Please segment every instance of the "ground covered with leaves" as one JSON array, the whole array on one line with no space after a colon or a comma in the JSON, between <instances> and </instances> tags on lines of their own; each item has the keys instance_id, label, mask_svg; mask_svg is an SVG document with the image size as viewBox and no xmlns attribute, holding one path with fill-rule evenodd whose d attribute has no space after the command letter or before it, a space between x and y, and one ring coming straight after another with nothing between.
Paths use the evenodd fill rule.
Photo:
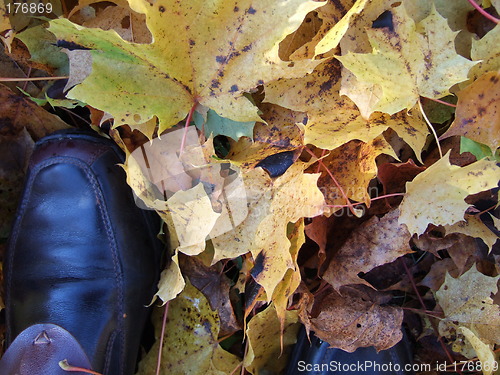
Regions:
<instances>
[{"instance_id":1,"label":"ground covered with leaves","mask_svg":"<svg viewBox=\"0 0 500 375\"><path fill-rule=\"evenodd\" d=\"M154 319L156 341L144 353L138 373L208 374L281 373L301 324L334 347L351 352L360 347L390 348L400 340L404 328L414 348L414 362L434 365L421 373L436 374L435 364L466 361L467 366L446 368L448 372L498 374L500 339L499 279L500 267L498 194L500 123L500 0L329 0L325 1L287 0L180 1L176 0L62 0L40 0L34 8L19 6L9 0L0 0L0 35L5 48L0 52L0 234L4 248L19 195L27 162L36 139L64 127L89 128L113 139L127 155L123 167L140 206L156 210L165 223L160 235L169 248L156 297Z\"/></svg>"}]
</instances>

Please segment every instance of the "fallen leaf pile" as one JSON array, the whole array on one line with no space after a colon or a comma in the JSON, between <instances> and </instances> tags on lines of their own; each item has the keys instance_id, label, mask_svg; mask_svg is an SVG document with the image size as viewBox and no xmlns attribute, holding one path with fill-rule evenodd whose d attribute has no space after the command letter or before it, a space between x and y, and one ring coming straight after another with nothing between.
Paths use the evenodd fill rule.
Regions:
<instances>
[{"instance_id":1,"label":"fallen leaf pile","mask_svg":"<svg viewBox=\"0 0 500 375\"><path fill-rule=\"evenodd\" d=\"M498 285L500 270L498 183L500 175L500 57L498 1L481 1L481 13L467 0L322 0L235 0L231 1L117 0L44 1L58 10L48 19L8 16L6 0L0 0L0 36L5 47L0 56L0 185L2 249L8 236L24 172L35 140L67 126L88 127L114 140L127 155L123 167L140 206L157 212L164 221L161 236L169 248L154 303L156 342L139 364L138 375L155 373L159 350L161 346L161 373L184 374L282 373L301 324L334 347L350 352L369 345L384 351L400 342L405 328L419 363L438 363L453 360L480 360L483 374L494 374L500 346L500 317ZM165 303L169 302L165 336L160 338ZM425 349L429 339L438 340L434 350ZM29 81L35 77L57 78Z\"/></svg>"}]
</instances>

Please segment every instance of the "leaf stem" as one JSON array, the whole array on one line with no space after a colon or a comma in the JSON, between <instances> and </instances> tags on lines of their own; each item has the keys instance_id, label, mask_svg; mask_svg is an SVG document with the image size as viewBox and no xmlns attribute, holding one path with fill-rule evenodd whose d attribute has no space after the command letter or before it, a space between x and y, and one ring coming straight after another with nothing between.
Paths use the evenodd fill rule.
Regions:
<instances>
[{"instance_id":1,"label":"leaf stem","mask_svg":"<svg viewBox=\"0 0 500 375\"><path fill-rule=\"evenodd\" d=\"M169 304L169 300L165 305L165 309L163 317L161 333L158 353L157 366L156 371L156 375L160 375L161 360L163 348L163 342L165 334L165 330L167 317L168 315Z\"/></svg>"},{"instance_id":2,"label":"leaf stem","mask_svg":"<svg viewBox=\"0 0 500 375\"><path fill-rule=\"evenodd\" d=\"M480 6L473 0L468 0L468 1L478 12L491 21L497 24L499 24L500 22L500 20L488 13Z\"/></svg>"},{"instance_id":3,"label":"leaf stem","mask_svg":"<svg viewBox=\"0 0 500 375\"><path fill-rule=\"evenodd\" d=\"M434 138L435 138L440 156L440 158L444 157L442 151L437 134L434 128L428 119L425 113L420 99L418 100L419 108L428 126L433 134Z\"/></svg>"},{"instance_id":4,"label":"leaf stem","mask_svg":"<svg viewBox=\"0 0 500 375\"><path fill-rule=\"evenodd\" d=\"M188 128L192 119L195 109L198 103L195 101L189 112L188 116L186 120L184 131L181 143L180 150L180 154L182 154L185 144L186 141Z\"/></svg>"},{"instance_id":5,"label":"leaf stem","mask_svg":"<svg viewBox=\"0 0 500 375\"><path fill-rule=\"evenodd\" d=\"M94 375L103 375L99 373L88 369L83 368L70 365L66 359L65 359L59 362L59 364L60 368L64 371L71 372L81 372Z\"/></svg>"},{"instance_id":6,"label":"leaf stem","mask_svg":"<svg viewBox=\"0 0 500 375\"><path fill-rule=\"evenodd\" d=\"M55 77L32 77L24 78L0 77L0 82L15 82L34 81L58 80L67 79L70 77L66 76L57 76Z\"/></svg>"},{"instance_id":7,"label":"leaf stem","mask_svg":"<svg viewBox=\"0 0 500 375\"><path fill-rule=\"evenodd\" d=\"M457 106L457 105L450 103L447 102L439 99L429 98L430 97L425 97L426 99L442 104L452 107L456 108Z\"/></svg>"},{"instance_id":8,"label":"leaf stem","mask_svg":"<svg viewBox=\"0 0 500 375\"><path fill-rule=\"evenodd\" d=\"M406 194L404 193L391 193L393 194L389 194L377 197L371 198L370 197L370 201L372 201L386 198L396 196L403 196ZM341 208L345 207L349 207L349 205L325 205L328 207ZM351 203L352 206L360 205L362 204L366 204L363 202L358 202L356 203Z\"/></svg>"}]
</instances>

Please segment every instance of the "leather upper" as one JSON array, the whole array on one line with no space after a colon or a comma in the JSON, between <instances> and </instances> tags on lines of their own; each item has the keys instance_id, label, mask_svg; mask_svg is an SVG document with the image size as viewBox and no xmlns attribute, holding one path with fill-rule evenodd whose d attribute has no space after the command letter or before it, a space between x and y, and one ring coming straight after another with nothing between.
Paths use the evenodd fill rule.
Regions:
<instances>
[{"instance_id":1,"label":"leather upper","mask_svg":"<svg viewBox=\"0 0 500 375\"><path fill-rule=\"evenodd\" d=\"M65 133L48 136L37 144L30 163L26 184L7 250L5 271L7 326L7 341L8 345L24 329L36 323L51 323L59 325L74 335L90 359L94 369L108 375L133 374L142 331L148 312L146 306L150 303L158 281L161 246L155 238L160 226L155 213L139 209L125 180L125 173L118 164L122 162L121 155L108 140L89 134Z\"/></svg>"}]
</instances>

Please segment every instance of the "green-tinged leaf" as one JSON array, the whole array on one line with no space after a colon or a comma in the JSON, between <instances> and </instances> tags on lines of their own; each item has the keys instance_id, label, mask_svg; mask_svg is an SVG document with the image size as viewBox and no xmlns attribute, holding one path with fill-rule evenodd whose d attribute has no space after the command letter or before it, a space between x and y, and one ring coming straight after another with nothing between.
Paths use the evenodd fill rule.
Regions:
<instances>
[{"instance_id":1,"label":"green-tinged leaf","mask_svg":"<svg viewBox=\"0 0 500 375\"><path fill-rule=\"evenodd\" d=\"M483 144L474 141L468 138L462 136L460 139L460 153L469 152L473 154L476 158L478 160L482 159L486 157L492 156L492 152L489 147Z\"/></svg>"},{"instance_id":2,"label":"green-tinged leaf","mask_svg":"<svg viewBox=\"0 0 500 375\"><path fill-rule=\"evenodd\" d=\"M57 72L57 75L64 76L69 73L69 63L67 55L60 50L56 45L57 40L53 34L48 31L45 27L41 26L29 28L15 36L19 39L27 46L31 56L31 60L44 64L53 69Z\"/></svg>"},{"instance_id":3,"label":"green-tinged leaf","mask_svg":"<svg viewBox=\"0 0 500 375\"><path fill-rule=\"evenodd\" d=\"M223 135L231 138L237 141L241 137L245 136L246 137L253 138L253 129L256 121L244 122L240 122L219 116L215 111L209 109L205 120L202 115L197 112L196 111L193 117L196 127L200 130L204 129L205 135L207 138L211 135L214 137L218 135Z\"/></svg>"},{"instance_id":4,"label":"green-tinged leaf","mask_svg":"<svg viewBox=\"0 0 500 375\"><path fill-rule=\"evenodd\" d=\"M111 114L115 119L115 126L127 123L135 125L145 122L157 115L159 122L160 132L184 119L195 102L214 110L223 117L242 122L259 120L257 108L242 95L261 84L285 76L299 76L313 69L319 62L310 60L296 63L292 68L278 57L279 41L298 27L307 13L324 3L300 0L284 1L257 0L259 1L240 0L234 3L193 1L188 5L174 0L160 0L153 5L145 0L129 0L132 10L146 15L147 23L154 40L152 44L135 44L124 41L116 32L84 28L64 19L52 20L49 30L60 39L80 45L89 50L92 57L92 72L84 81L69 92L68 96L82 101ZM230 43L220 43L222 39Z\"/></svg>"}]
</instances>

